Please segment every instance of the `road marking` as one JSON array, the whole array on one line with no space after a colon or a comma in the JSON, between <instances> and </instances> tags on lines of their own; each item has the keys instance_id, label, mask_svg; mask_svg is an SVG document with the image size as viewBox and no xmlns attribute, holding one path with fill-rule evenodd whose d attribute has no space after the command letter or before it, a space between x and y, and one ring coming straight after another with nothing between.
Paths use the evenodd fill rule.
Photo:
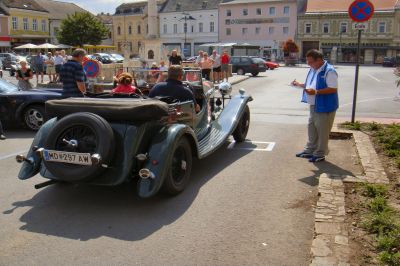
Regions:
<instances>
[{"instance_id":1,"label":"road marking","mask_svg":"<svg viewBox=\"0 0 400 266\"><path fill-rule=\"evenodd\" d=\"M260 151L269 152L273 151L274 147L276 146L276 142L271 142L253 141L246 141L243 143L258 144L264 144L265 146L265 148L256 148L236 147L236 144L238 144L234 141L228 145L227 149L247 150L254 151Z\"/></svg>"},{"instance_id":2,"label":"road marking","mask_svg":"<svg viewBox=\"0 0 400 266\"><path fill-rule=\"evenodd\" d=\"M383 98L378 98L368 99L360 101L357 101L357 104L360 103L370 102L380 100L393 99L391 100L395 101L397 100L393 97L387 97ZM350 102L352 103L348 103L340 105L341 107L346 106L352 105L354 103Z\"/></svg>"},{"instance_id":3,"label":"road marking","mask_svg":"<svg viewBox=\"0 0 400 266\"><path fill-rule=\"evenodd\" d=\"M381 82L381 80L379 80L379 79L375 77L370 74L368 74L368 76L378 82Z\"/></svg>"},{"instance_id":4,"label":"road marking","mask_svg":"<svg viewBox=\"0 0 400 266\"><path fill-rule=\"evenodd\" d=\"M3 160L13 157L14 157L20 154L24 154L27 153L27 150L23 150L23 151L18 152L6 155L0 156L0 161Z\"/></svg>"}]
</instances>

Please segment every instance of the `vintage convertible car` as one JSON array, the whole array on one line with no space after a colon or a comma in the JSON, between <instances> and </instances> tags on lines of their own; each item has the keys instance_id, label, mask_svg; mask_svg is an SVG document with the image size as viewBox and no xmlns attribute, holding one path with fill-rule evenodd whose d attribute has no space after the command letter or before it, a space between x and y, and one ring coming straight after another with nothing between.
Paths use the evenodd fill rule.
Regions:
<instances>
[{"instance_id":1,"label":"vintage convertible car","mask_svg":"<svg viewBox=\"0 0 400 266\"><path fill-rule=\"evenodd\" d=\"M140 197L148 198L162 190L171 195L179 194L188 183L191 173L193 157L205 158L222 146L231 135L238 142L245 141L250 121L250 112L247 103L253 99L242 90L238 95L230 96L231 88L230 83L222 83L218 88L202 80L200 71L187 71L185 84L195 92L197 102L201 107L200 112L196 113L193 102L175 102L176 100L168 98L150 99L137 95L112 96L102 94L94 97L54 100L46 102L46 113L50 119L40 129L34 139L27 156L17 155L17 161L23 163L18 178L24 180L30 178L38 173L49 180L34 187L39 188L58 182L83 183L110 186L118 185L128 181L137 181L137 190ZM152 71L140 76L155 75ZM148 89L145 79L141 85Z\"/></svg>"}]
</instances>

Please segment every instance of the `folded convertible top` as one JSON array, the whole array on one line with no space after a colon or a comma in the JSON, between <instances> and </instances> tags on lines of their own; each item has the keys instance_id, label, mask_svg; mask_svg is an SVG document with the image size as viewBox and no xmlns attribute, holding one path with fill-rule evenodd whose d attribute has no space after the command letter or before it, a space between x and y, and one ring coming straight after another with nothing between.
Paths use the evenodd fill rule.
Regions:
<instances>
[{"instance_id":1,"label":"folded convertible top","mask_svg":"<svg viewBox=\"0 0 400 266\"><path fill-rule=\"evenodd\" d=\"M66 98L68 99L56 100L51 100L46 102L46 112L47 118L58 117L63 117L72 113L81 112L87 112L94 113L101 116L108 121L128 121L132 122L141 121L159 120L163 117L168 116L168 104L158 100L152 99L117 99L83 98Z\"/></svg>"}]
</instances>

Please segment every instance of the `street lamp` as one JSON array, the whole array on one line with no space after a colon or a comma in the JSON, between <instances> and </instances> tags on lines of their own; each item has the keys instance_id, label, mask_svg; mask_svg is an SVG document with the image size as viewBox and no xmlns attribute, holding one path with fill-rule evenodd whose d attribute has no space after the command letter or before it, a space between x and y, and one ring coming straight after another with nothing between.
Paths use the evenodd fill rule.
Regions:
<instances>
[{"instance_id":1,"label":"street lamp","mask_svg":"<svg viewBox=\"0 0 400 266\"><path fill-rule=\"evenodd\" d=\"M189 20L197 20L188 13L183 12L182 15L184 16L180 19L178 20L180 21L184 20L185 21L184 24L184 42L182 50L184 55L185 55L185 47L187 39L187 31L188 27L187 22Z\"/></svg>"}]
</instances>

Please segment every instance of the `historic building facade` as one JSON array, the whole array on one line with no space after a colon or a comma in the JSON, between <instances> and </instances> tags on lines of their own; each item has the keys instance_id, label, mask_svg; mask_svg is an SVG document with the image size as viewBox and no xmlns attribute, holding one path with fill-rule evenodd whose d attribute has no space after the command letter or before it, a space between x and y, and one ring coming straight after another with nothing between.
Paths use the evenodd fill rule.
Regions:
<instances>
[{"instance_id":1,"label":"historic building facade","mask_svg":"<svg viewBox=\"0 0 400 266\"><path fill-rule=\"evenodd\" d=\"M11 42L12 47L28 43L41 44L50 41L49 28L49 12L33 0L2 0L0 5L9 15L9 23Z\"/></svg>"},{"instance_id":2,"label":"historic building facade","mask_svg":"<svg viewBox=\"0 0 400 266\"><path fill-rule=\"evenodd\" d=\"M307 11L298 17L298 34L297 43L299 44L302 58L309 49L319 49L323 51L326 57L335 62L355 62L356 58L357 40L358 31L353 29L353 22L349 17L347 11L351 2L346 0L338 0L333 2L321 0L308 0ZM371 20L368 21L368 29L362 33L361 48L361 61L367 64L378 63L382 63L384 56L393 56L400 53L400 23L399 6L396 7L397 0L371 0L375 7L375 13Z\"/></svg>"},{"instance_id":3,"label":"historic building facade","mask_svg":"<svg viewBox=\"0 0 400 266\"><path fill-rule=\"evenodd\" d=\"M219 7L219 42L229 42L246 43L260 46L265 56L270 56L279 58L284 56L281 49L283 43L288 39L294 39L296 32L298 5L296 0L278 0L274 1L250 0L246 1L240 0L225 0Z\"/></svg>"},{"instance_id":4,"label":"historic building facade","mask_svg":"<svg viewBox=\"0 0 400 266\"><path fill-rule=\"evenodd\" d=\"M163 52L167 54L171 52L171 50L176 49L183 55L186 57L197 55L201 45L207 43L214 43L218 42L218 8L220 0L199 1L187 0L183 0L181 1L168 1L160 14L160 34L163 47Z\"/></svg>"},{"instance_id":5,"label":"historic building facade","mask_svg":"<svg viewBox=\"0 0 400 266\"><path fill-rule=\"evenodd\" d=\"M8 15L9 15L5 10L0 7L0 52L5 52L9 50L11 46L11 42L10 44L11 39L9 35Z\"/></svg>"}]
</instances>

